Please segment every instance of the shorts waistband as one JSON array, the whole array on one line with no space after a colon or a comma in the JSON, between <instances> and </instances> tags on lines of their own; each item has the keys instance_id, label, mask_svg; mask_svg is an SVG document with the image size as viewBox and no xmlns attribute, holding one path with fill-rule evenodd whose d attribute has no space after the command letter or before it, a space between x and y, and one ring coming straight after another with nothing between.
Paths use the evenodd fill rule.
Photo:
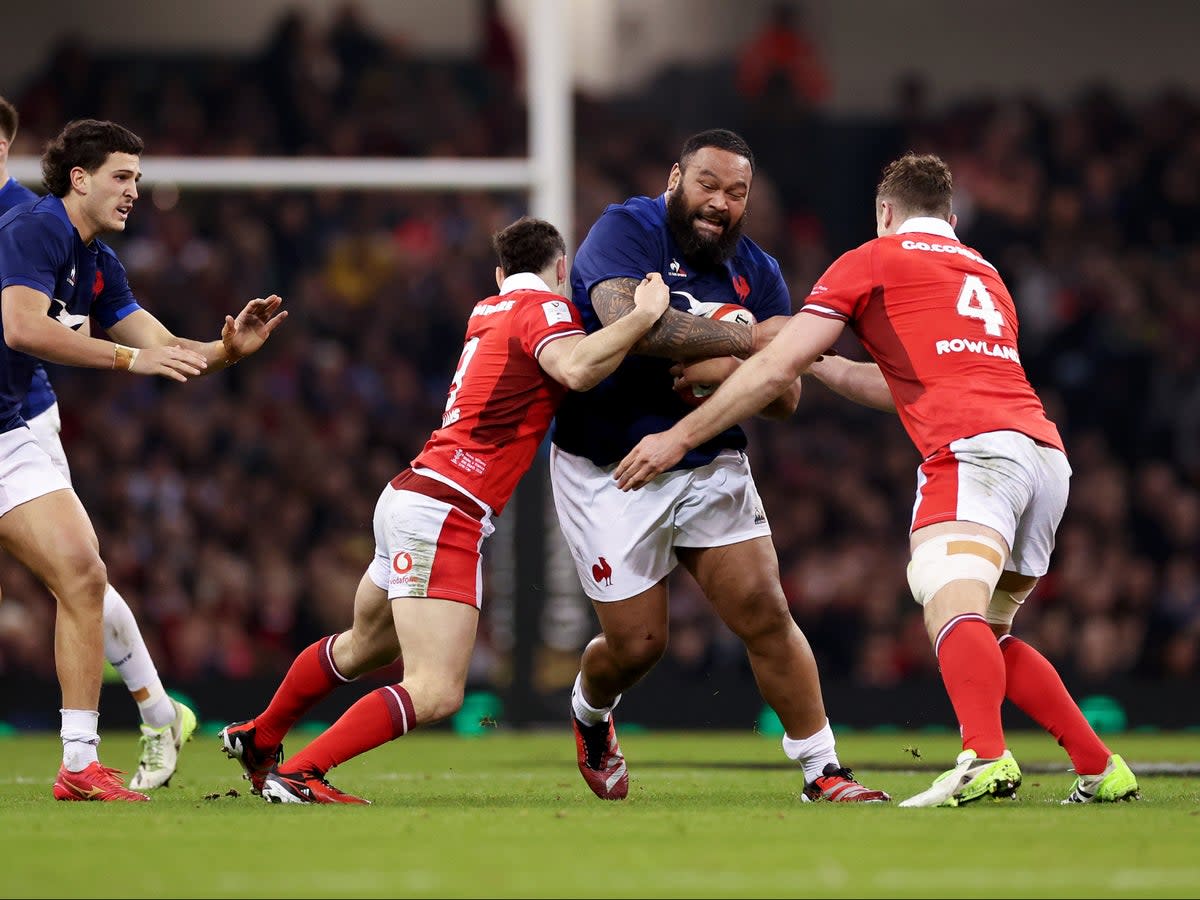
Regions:
<instances>
[{"instance_id":1,"label":"shorts waistband","mask_svg":"<svg viewBox=\"0 0 1200 900\"><path fill-rule=\"evenodd\" d=\"M404 470L391 480L390 485L397 490L408 490L422 494L449 504L475 520L482 521L487 517L486 511L474 500L444 482L420 474L410 468Z\"/></svg>"}]
</instances>

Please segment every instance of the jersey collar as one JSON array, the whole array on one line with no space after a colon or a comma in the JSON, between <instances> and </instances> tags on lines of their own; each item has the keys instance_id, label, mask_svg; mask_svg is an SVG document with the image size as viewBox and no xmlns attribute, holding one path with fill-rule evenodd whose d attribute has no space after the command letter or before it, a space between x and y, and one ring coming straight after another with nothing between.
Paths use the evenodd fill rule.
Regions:
<instances>
[{"instance_id":1,"label":"jersey collar","mask_svg":"<svg viewBox=\"0 0 1200 900\"><path fill-rule=\"evenodd\" d=\"M914 232L928 234L932 234L951 239L958 240L954 230L947 221L939 218L922 216L906 219L895 233L898 234Z\"/></svg>"},{"instance_id":2,"label":"jersey collar","mask_svg":"<svg viewBox=\"0 0 1200 900\"><path fill-rule=\"evenodd\" d=\"M537 274L528 272L520 272L507 276L500 286L499 295L503 295L520 290L536 290L554 293Z\"/></svg>"}]
</instances>

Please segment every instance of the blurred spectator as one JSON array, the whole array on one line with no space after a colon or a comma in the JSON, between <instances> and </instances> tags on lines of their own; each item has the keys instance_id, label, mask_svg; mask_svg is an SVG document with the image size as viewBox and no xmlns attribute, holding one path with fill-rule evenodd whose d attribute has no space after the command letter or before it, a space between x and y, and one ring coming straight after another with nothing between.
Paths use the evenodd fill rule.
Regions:
<instances>
[{"instance_id":1,"label":"blurred spectator","mask_svg":"<svg viewBox=\"0 0 1200 900\"><path fill-rule=\"evenodd\" d=\"M498 84L515 86L519 79L519 63L515 42L507 22L502 14L498 0L481 0L481 18L483 31L482 48L480 56L483 67Z\"/></svg>"},{"instance_id":2,"label":"blurred spectator","mask_svg":"<svg viewBox=\"0 0 1200 900\"><path fill-rule=\"evenodd\" d=\"M800 21L795 4L779 1L772 8L767 21L738 51L736 85L743 98L769 106L788 108L794 106L805 107L818 106L828 98L831 89L830 78L814 41Z\"/></svg>"},{"instance_id":3,"label":"blurred spectator","mask_svg":"<svg viewBox=\"0 0 1200 900\"><path fill-rule=\"evenodd\" d=\"M381 483L409 460L440 417L468 306L493 278L489 234L524 211L523 197L506 192L170 191L146 190L119 249L140 291L180 333L216 333L231 299L281 283L293 318L256 365L186 387L54 370L77 487L93 516L111 578L134 606L169 680L278 674L300 648L350 621L345 603L372 551L359 540ZM1034 96L979 96L937 111L914 82L895 119L871 126L812 120L799 148L790 129L768 119L751 137L761 162L748 234L778 257L794 297L802 297L833 257L871 235L871 221L846 218L857 199L818 184L875 183L873 134L945 155L960 176L956 204L963 240L983 251L1008 279L1022 319L1021 358L1066 441L1076 476L1051 571L1015 624L1080 685L1134 673L1155 678L1200 678L1200 192L1200 98L1175 88L1134 103L1098 86L1055 108ZM473 60L437 64L412 57L345 3L327 28L300 11L283 20L256 59L120 56L120 65L79 41L64 41L49 64L12 98L21 107L23 152L33 152L72 115L107 114L131 77L140 101L131 120L154 152L506 156L523 151L525 119L511 39L497 38ZM883 687L936 671L905 577L903 530L910 513L914 456L895 417L858 408L812 383L791 423L751 423L752 464L763 495L795 498L774 510L772 524L790 608L812 641L825 675ZM741 121L742 108L710 108L703 124L629 112L621 103L586 99L579 106L575 190L579 227L594 220L608 202L665 188L648 159L662 159L697 125ZM6 556L0 554L0 671L50 677L53 601ZM827 98L830 86L810 40L787 18L773 21L746 77L749 91L767 92L770 78L809 105ZM745 664L724 625L680 582L668 654L688 672ZM512 670L503 647L484 642L471 677L501 685ZM808 63L780 65L772 46L796 41ZM806 165L801 152L851 147ZM500 5L483 3L481 13L501 26ZM837 348L850 357L862 352L851 336Z\"/></svg>"}]
</instances>

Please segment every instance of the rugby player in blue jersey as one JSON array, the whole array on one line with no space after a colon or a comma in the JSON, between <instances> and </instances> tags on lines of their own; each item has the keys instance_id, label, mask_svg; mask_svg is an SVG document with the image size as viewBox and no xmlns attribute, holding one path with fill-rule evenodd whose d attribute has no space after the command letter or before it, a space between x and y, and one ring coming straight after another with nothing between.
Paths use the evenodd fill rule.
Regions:
<instances>
[{"instance_id":1,"label":"rugby player in blue jersey","mask_svg":"<svg viewBox=\"0 0 1200 900\"><path fill-rule=\"evenodd\" d=\"M196 727L196 716L189 707L167 695L131 609L118 591L110 584L105 591L103 612L105 657L120 676L137 705L142 722L138 765L130 784L131 789L144 790L167 786L177 767L179 752L184 742L190 739ZM61 471L70 480L70 471L60 436L61 420L56 396L45 368L39 360L34 368L29 388L19 413ZM0 96L0 215L17 205L36 201L39 195L7 175L7 157L19 124L17 110L4 98Z\"/></svg>"},{"instance_id":2,"label":"rugby player in blue jersey","mask_svg":"<svg viewBox=\"0 0 1200 900\"><path fill-rule=\"evenodd\" d=\"M63 762L52 792L58 800L146 800L148 796L126 788L116 771L98 762L98 703L104 652L102 621L107 576L94 529L68 480L20 414L39 360L181 380L222 369L258 350L285 317L279 296L251 300L236 318L226 316L219 340L200 342L177 337L136 302L116 253L97 239L102 233L122 231L138 197L142 140L118 124L93 120L72 121L47 147L41 161L47 196L12 208L0 218L0 464L0 544L33 572L56 597L55 661L61 687ZM80 329L91 316L114 341L91 337Z\"/></svg>"},{"instance_id":3,"label":"rugby player in blue jersey","mask_svg":"<svg viewBox=\"0 0 1200 900\"><path fill-rule=\"evenodd\" d=\"M572 296L591 332L631 310L634 291L646 272L660 272L672 292L672 305L612 376L587 393L570 393L557 413L550 466L556 509L586 593L592 600L603 631L586 646L571 699L579 768L589 787L602 799L622 799L628 792L628 774L611 715L622 693L636 683L662 657L668 638L668 576L679 562L693 575L716 612L745 645L759 689L785 726L784 752L804 769L803 799L874 803L890 799L886 793L865 789L839 761L825 710L814 655L787 607L769 526L747 462L745 433L736 426L689 453L676 468L659 476L648 489L632 494L622 492L611 474L619 461L645 435L668 428L691 410L681 397L675 363L691 363L682 372L683 383L718 381L754 350L763 347L791 313L790 297L776 261L741 233L755 166L752 152L741 136L726 130L711 130L689 137L671 170L664 195L633 198L605 209L578 250L572 272ZM737 304L751 311L759 326L717 321L691 313L707 303ZM760 413L784 419L796 409L800 381Z\"/></svg>"}]
</instances>

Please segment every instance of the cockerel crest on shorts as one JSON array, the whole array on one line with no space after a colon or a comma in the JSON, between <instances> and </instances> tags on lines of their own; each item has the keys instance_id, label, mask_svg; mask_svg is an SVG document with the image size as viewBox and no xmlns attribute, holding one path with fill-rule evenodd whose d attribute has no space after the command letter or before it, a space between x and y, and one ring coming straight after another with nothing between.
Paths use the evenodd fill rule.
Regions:
<instances>
[{"instance_id":1,"label":"cockerel crest on shorts","mask_svg":"<svg viewBox=\"0 0 1200 900\"><path fill-rule=\"evenodd\" d=\"M611 577L614 571L604 557L600 556L598 564L592 565L592 571L593 577L597 584L603 582L606 587L612 585Z\"/></svg>"}]
</instances>

